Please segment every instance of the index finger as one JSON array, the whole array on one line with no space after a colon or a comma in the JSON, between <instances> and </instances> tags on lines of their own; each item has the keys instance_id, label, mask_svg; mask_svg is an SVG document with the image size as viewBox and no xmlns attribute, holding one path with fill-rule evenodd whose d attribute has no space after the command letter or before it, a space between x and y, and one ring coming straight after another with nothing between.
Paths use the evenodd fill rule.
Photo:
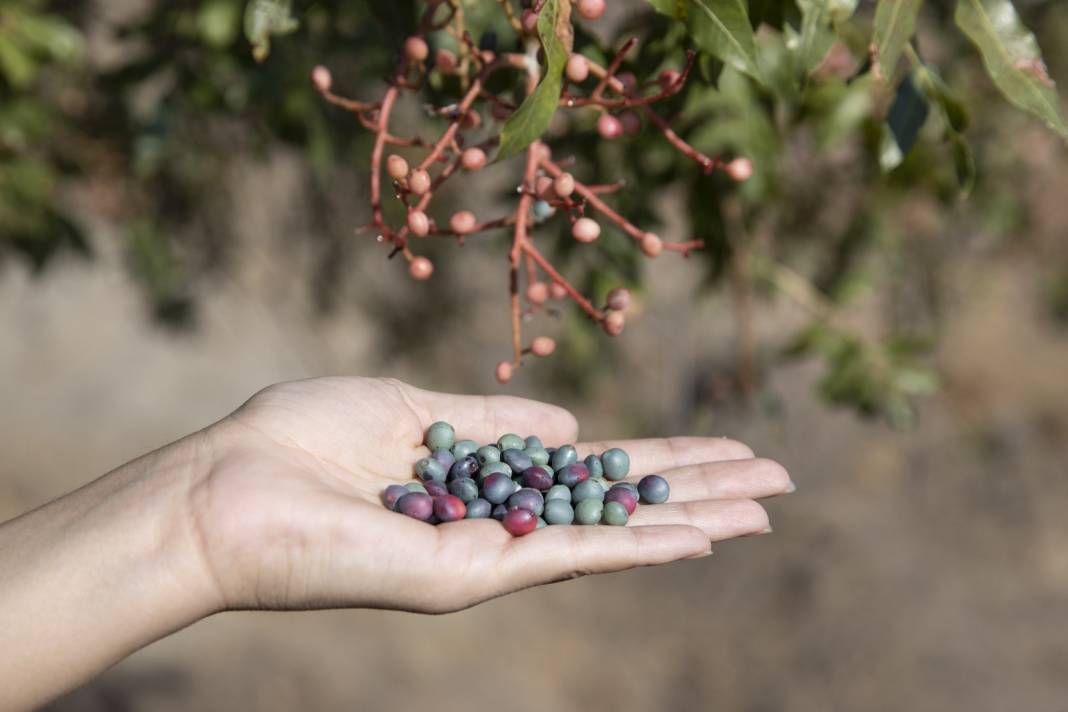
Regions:
<instances>
[{"instance_id":1,"label":"index finger","mask_svg":"<svg viewBox=\"0 0 1068 712\"><path fill-rule=\"evenodd\" d=\"M620 448L630 456L630 476L638 476L686 466L722 461L750 459L755 455L749 447L740 442L723 437L672 437L664 438L591 442L576 444L580 461L590 454L599 455L611 448Z\"/></svg>"}]
</instances>

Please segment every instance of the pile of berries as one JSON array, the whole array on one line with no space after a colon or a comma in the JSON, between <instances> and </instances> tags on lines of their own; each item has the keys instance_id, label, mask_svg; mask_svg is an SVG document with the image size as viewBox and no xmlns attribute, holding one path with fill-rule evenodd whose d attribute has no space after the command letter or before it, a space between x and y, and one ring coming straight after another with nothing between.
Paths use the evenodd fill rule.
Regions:
<instances>
[{"instance_id":1,"label":"pile of berries","mask_svg":"<svg viewBox=\"0 0 1068 712\"><path fill-rule=\"evenodd\" d=\"M600 455L590 454L580 462L574 445L546 448L537 436L502 435L495 444L481 445L472 440L456 440L453 426L440 421L429 426L424 440L432 455L415 462L414 470L420 481L388 486L382 494L385 505L396 512L434 524L466 519L495 518L515 537L548 525L586 524L626 525L639 503L661 504L669 498L669 484L659 475L646 475L636 485L622 480L630 471L630 458L624 450L613 447Z\"/></svg>"}]
</instances>

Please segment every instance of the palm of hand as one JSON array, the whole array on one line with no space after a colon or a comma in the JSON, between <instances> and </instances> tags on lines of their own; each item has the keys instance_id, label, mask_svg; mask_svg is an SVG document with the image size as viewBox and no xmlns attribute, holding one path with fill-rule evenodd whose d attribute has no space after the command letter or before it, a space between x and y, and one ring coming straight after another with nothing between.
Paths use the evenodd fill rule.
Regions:
<instances>
[{"instance_id":1,"label":"palm of hand","mask_svg":"<svg viewBox=\"0 0 1068 712\"><path fill-rule=\"evenodd\" d=\"M222 608L382 607L431 612L454 610L524 587L583 574L665 562L709 552L709 541L760 531L768 525L763 509L748 498L778 494L790 487L785 471L768 461L752 459L749 449L729 440L689 438L625 443L632 455L633 475L661 472L673 483L672 504L639 507L628 527L551 527L515 540L494 520L466 520L436 527L387 511L379 495L388 484L411 481L413 462L427 453L421 442L425 428L436 419L454 423L458 437L490 442L504 432L537 433L548 443L574 442L578 432L573 416L558 408L518 398L451 396L422 391L393 380L331 378L281 384L261 392L232 415L203 433L214 463L192 489L190 512L204 558L218 589ZM609 446L602 444L578 445L582 454Z\"/></svg>"}]
</instances>

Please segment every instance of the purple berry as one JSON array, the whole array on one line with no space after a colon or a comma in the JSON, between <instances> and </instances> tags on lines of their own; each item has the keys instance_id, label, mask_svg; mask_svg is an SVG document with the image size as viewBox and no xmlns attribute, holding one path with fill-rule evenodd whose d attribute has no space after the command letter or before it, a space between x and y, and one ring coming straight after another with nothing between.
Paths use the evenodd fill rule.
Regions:
<instances>
[{"instance_id":1,"label":"purple berry","mask_svg":"<svg viewBox=\"0 0 1068 712\"><path fill-rule=\"evenodd\" d=\"M509 510L506 505L502 504L498 504L493 507L491 517L499 521L502 521Z\"/></svg>"},{"instance_id":2,"label":"purple berry","mask_svg":"<svg viewBox=\"0 0 1068 712\"><path fill-rule=\"evenodd\" d=\"M465 477L474 478L480 467L477 459L473 456L467 456L456 461L448 471L447 481L451 481L456 479Z\"/></svg>"},{"instance_id":3,"label":"purple berry","mask_svg":"<svg viewBox=\"0 0 1068 712\"><path fill-rule=\"evenodd\" d=\"M669 485L666 479L656 474L643 477L638 484L638 490L642 501L651 504L659 504L667 501L669 496Z\"/></svg>"},{"instance_id":4,"label":"purple berry","mask_svg":"<svg viewBox=\"0 0 1068 712\"><path fill-rule=\"evenodd\" d=\"M395 511L397 502L400 498L408 494L409 490L402 485L396 484L388 486L384 491L382 496L385 507Z\"/></svg>"},{"instance_id":5,"label":"purple berry","mask_svg":"<svg viewBox=\"0 0 1068 712\"><path fill-rule=\"evenodd\" d=\"M507 499L515 490L515 486L510 476L500 473L494 473L485 478L483 483L482 496L490 502L494 504L503 504Z\"/></svg>"},{"instance_id":6,"label":"purple berry","mask_svg":"<svg viewBox=\"0 0 1068 712\"><path fill-rule=\"evenodd\" d=\"M446 494L433 499L433 512L441 522L448 522L457 521L464 518L466 513L466 506L460 498L453 495Z\"/></svg>"},{"instance_id":7,"label":"purple berry","mask_svg":"<svg viewBox=\"0 0 1068 712\"><path fill-rule=\"evenodd\" d=\"M450 470L456 459L453 454L453 453L448 450L436 450L430 455L433 459L437 460L442 467L446 472Z\"/></svg>"},{"instance_id":8,"label":"purple berry","mask_svg":"<svg viewBox=\"0 0 1068 712\"><path fill-rule=\"evenodd\" d=\"M504 451L501 456L501 460L510 466L514 472L522 472L532 467L534 463L529 456L523 450L517 449L509 449Z\"/></svg>"},{"instance_id":9,"label":"purple berry","mask_svg":"<svg viewBox=\"0 0 1068 712\"><path fill-rule=\"evenodd\" d=\"M433 498L449 494L449 491L445 483L434 480L430 480L424 483L427 493L427 494Z\"/></svg>"},{"instance_id":10,"label":"purple berry","mask_svg":"<svg viewBox=\"0 0 1068 712\"><path fill-rule=\"evenodd\" d=\"M458 497L466 504L479 497L479 489L477 484L472 478L458 478L449 483L448 488L449 493Z\"/></svg>"},{"instance_id":11,"label":"purple berry","mask_svg":"<svg viewBox=\"0 0 1068 712\"><path fill-rule=\"evenodd\" d=\"M534 489L528 488L523 488L510 496L507 501L507 505L509 509L520 508L527 510L540 517L544 510L544 499L540 492Z\"/></svg>"},{"instance_id":12,"label":"purple berry","mask_svg":"<svg viewBox=\"0 0 1068 712\"><path fill-rule=\"evenodd\" d=\"M556 481L560 484L573 488L579 483L589 479L589 470L584 464L576 463L572 463L565 466L556 473Z\"/></svg>"},{"instance_id":13,"label":"purple berry","mask_svg":"<svg viewBox=\"0 0 1068 712\"><path fill-rule=\"evenodd\" d=\"M637 507L638 499L634 492L627 488L613 486L605 495L604 500L606 504L612 502L618 502L626 508L628 515L632 515Z\"/></svg>"},{"instance_id":14,"label":"purple berry","mask_svg":"<svg viewBox=\"0 0 1068 712\"><path fill-rule=\"evenodd\" d=\"M419 492L411 492L398 499L396 510L405 515L423 521L429 520L433 514L434 507L432 498L427 494Z\"/></svg>"},{"instance_id":15,"label":"purple berry","mask_svg":"<svg viewBox=\"0 0 1068 712\"><path fill-rule=\"evenodd\" d=\"M523 471L521 483L523 487L527 487L544 492L551 488L554 483L553 475L546 468L539 466L534 466Z\"/></svg>"},{"instance_id":16,"label":"purple berry","mask_svg":"<svg viewBox=\"0 0 1068 712\"><path fill-rule=\"evenodd\" d=\"M504 516L502 520L505 529L511 534L516 537L528 534L537 528L538 517L527 509L518 508L510 509Z\"/></svg>"}]
</instances>

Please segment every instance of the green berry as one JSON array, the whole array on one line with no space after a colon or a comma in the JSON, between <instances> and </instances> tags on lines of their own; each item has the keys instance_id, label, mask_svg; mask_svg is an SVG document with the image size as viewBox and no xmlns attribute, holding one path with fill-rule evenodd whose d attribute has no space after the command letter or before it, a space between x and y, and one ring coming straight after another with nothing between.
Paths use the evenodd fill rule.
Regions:
<instances>
[{"instance_id":1,"label":"green berry","mask_svg":"<svg viewBox=\"0 0 1068 712\"><path fill-rule=\"evenodd\" d=\"M478 473L477 480L480 484L490 475L494 473L500 473L510 477L514 476L512 470L506 463L500 462L491 462L481 467Z\"/></svg>"},{"instance_id":2,"label":"green berry","mask_svg":"<svg viewBox=\"0 0 1068 712\"><path fill-rule=\"evenodd\" d=\"M537 448L544 449L544 444L538 436L531 435L525 438L525 448Z\"/></svg>"},{"instance_id":3,"label":"green berry","mask_svg":"<svg viewBox=\"0 0 1068 712\"><path fill-rule=\"evenodd\" d=\"M572 501L578 503L588 499L595 499L599 501L603 501L605 496L605 492L601 485L596 481L587 479L576 484L572 491Z\"/></svg>"},{"instance_id":4,"label":"green berry","mask_svg":"<svg viewBox=\"0 0 1068 712\"><path fill-rule=\"evenodd\" d=\"M537 520L536 529L540 529L547 526L547 521L542 517L538 515Z\"/></svg>"},{"instance_id":5,"label":"green berry","mask_svg":"<svg viewBox=\"0 0 1068 712\"><path fill-rule=\"evenodd\" d=\"M544 466L548 465L550 458L548 451L541 447L533 447L529 446L522 451L529 457L534 465Z\"/></svg>"},{"instance_id":6,"label":"green berry","mask_svg":"<svg viewBox=\"0 0 1068 712\"><path fill-rule=\"evenodd\" d=\"M432 457L429 457L418 460L415 466L415 473L424 481L432 480L444 482L447 474L445 469L438 460Z\"/></svg>"},{"instance_id":7,"label":"green berry","mask_svg":"<svg viewBox=\"0 0 1068 712\"><path fill-rule=\"evenodd\" d=\"M439 421L432 424L426 431L426 445L431 451L442 449L451 449L455 443L455 432L453 427L449 424L443 421Z\"/></svg>"},{"instance_id":8,"label":"green berry","mask_svg":"<svg viewBox=\"0 0 1068 712\"><path fill-rule=\"evenodd\" d=\"M479 448L476 453L476 457L481 465L485 465L487 464L501 461L501 450L491 445L487 445Z\"/></svg>"},{"instance_id":9,"label":"green berry","mask_svg":"<svg viewBox=\"0 0 1068 712\"><path fill-rule=\"evenodd\" d=\"M575 515L574 510L569 502L559 499L545 501L543 516L548 523L554 525L566 525L570 524L574 521Z\"/></svg>"},{"instance_id":10,"label":"green berry","mask_svg":"<svg viewBox=\"0 0 1068 712\"><path fill-rule=\"evenodd\" d=\"M501 452L510 449L514 449L523 450L526 446L525 440L516 434L510 433L501 436L497 444L497 446Z\"/></svg>"},{"instance_id":11,"label":"green berry","mask_svg":"<svg viewBox=\"0 0 1068 712\"><path fill-rule=\"evenodd\" d=\"M467 456L474 454L478 449L478 445L475 441L468 439L457 441L452 448L452 453L457 461Z\"/></svg>"},{"instance_id":12,"label":"green berry","mask_svg":"<svg viewBox=\"0 0 1068 712\"><path fill-rule=\"evenodd\" d=\"M551 466L554 471L558 471L569 465L576 463L578 459L576 449L571 445L563 445L554 452L551 457Z\"/></svg>"},{"instance_id":13,"label":"green berry","mask_svg":"<svg viewBox=\"0 0 1068 712\"><path fill-rule=\"evenodd\" d=\"M629 517L626 507L621 503L612 501L605 504L603 510L603 519L605 524L616 526L624 526L627 524Z\"/></svg>"},{"instance_id":14,"label":"green berry","mask_svg":"<svg viewBox=\"0 0 1068 712\"><path fill-rule=\"evenodd\" d=\"M604 506L601 500L594 498L580 501L575 507L575 519L579 524L590 525L598 524L602 518Z\"/></svg>"},{"instance_id":15,"label":"green berry","mask_svg":"<svg viewBox=\"0 0 1068 712\"><path fill-rule=\"evenodd\" d=\"M570 503L572 500L572 493L570 488L563 484L559 484L551 487L547 492L545 496L546 502L554 500L564 501Z\"/></svg>"},{"instance_id":16,"label":"green berry","mask_svg":"<svg viewBox=\"0 0 1068 712\"><path fill-rule=\"evenodd\" d=\"M585 458L584 463L589 471L590 477L593 478L600 478L604 476L604 468L600 457L596 455L592 454Z\"/></svg>"},{"instance_id":17,"label":"green berry","mask_svg":"<svg viewBox=\"0 0 1068 712\"><path fill-rule=\"evenodd\" d=\"M411 492L419 492L427 494L427 489L422 483L418 482L410 482L405 484L405 487Z\"/></svg>"},{"instance_id":18,"label":"green berry","mask_svg":"<svg viewBox=\"0 0 1068 712\"><path fill-rule=\"evenodd\" d=\"M608 479L614 481L621 480L629 473L630 467L630 459L627 453L621 449L617 448L611 448L600 455L604 470L604 476Z\"/></svg>"}]
</instances>

